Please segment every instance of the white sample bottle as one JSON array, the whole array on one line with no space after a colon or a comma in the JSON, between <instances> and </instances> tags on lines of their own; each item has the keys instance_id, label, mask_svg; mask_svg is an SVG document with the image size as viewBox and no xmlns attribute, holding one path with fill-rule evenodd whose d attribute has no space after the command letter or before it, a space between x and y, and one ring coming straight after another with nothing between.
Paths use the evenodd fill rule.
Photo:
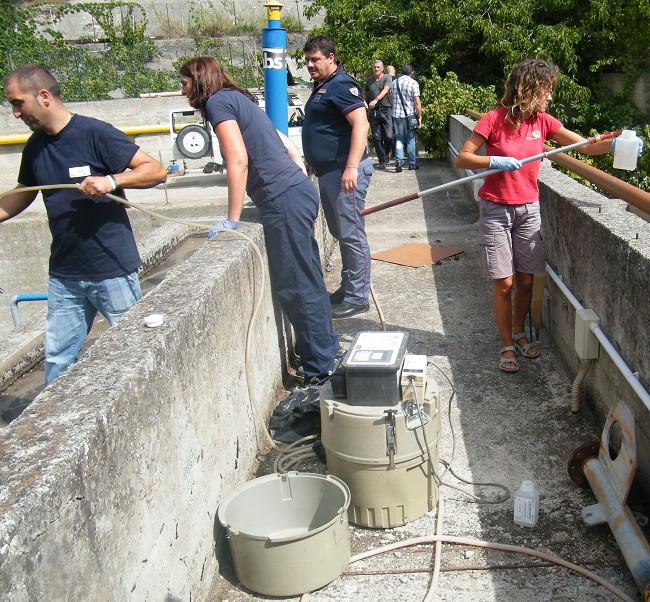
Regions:
<instances>
[{"instance_id":1,"label":"white sample bottle","mask_svg":"<svg viewBox=\"0 0 650 602\"><path fill-rule=\"evenodd\" d=\"M613 167L618 169L631 170L636 169L638 156L638 148L640 141L634 130L623 130L622 134L617 138L615 143Z\"/></svg>"},{"instance_id":2,"label":"white sample bottle","mask_svg":"<svg viewBox=\"0 0 650 602\"><path fill-rule=\"evenodd\" d=\"M538 521L539 501L540 495L533 482L529 480L523 480L519 489L515 492L514 499L514 523L521 526L530 527L535 527Z\"/></svg>"}]
</instances>

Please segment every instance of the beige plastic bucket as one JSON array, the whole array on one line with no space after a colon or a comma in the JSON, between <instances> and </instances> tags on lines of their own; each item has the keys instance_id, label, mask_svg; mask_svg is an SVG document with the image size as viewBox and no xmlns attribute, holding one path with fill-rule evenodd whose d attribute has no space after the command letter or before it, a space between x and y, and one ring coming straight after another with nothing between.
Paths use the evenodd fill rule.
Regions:
<instances>
[{"instance_id":1,"label":"beige plastic bucket","mask_svg":"<svg viewBox=\"0 0 650 602\"><path fill-rule=\"evenodd\" d=\"M218 508L218 520L227 529L235 572L240 582L254 592L272 596L292 596L316 590L337 578L349 563L351 551L347 513L351 494L345 483L336 477L309 473L290 472L286 474L272 474L248 482L225 499Z\"/></svg>"}]
</instances>

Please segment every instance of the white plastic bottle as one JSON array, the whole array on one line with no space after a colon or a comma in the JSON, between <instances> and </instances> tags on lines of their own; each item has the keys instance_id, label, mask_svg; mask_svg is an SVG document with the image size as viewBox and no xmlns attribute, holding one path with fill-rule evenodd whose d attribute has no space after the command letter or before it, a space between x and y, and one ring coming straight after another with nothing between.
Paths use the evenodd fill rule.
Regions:
<instances>
[{"instance_id":1,"label":"white plastic bottle","mask_svg":"<svg viewBox=\"0 0 650 602\"><path fill-rule=\"evenodd\" d=\"M540 495L533 482L529 480L523 480L519 489L515 492L514 499L514 523L518 525L532 528L536 526L538 520L539 504Z\"/></svg>"},{"instance_id":2,"label":"white plastic bottle","mask_svg":"<svg viewBox=\"0 0 650 602\"><path fill-rule=\"evenodd\" d=\"M635 130L623 130L622 134L616 139L613 166L614 168L628 170L632 170L636 169L638 156L638 148L640 140L636 135Z\"/></svg>"}]
</instances>

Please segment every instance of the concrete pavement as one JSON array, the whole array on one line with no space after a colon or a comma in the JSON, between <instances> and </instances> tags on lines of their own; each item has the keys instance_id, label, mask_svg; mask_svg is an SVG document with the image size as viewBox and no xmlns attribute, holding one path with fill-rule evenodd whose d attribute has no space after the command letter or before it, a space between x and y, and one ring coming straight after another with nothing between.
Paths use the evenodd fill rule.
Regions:
<instances>
[{"instance_id":1,"label":"concrete pavement","mask_svg":"<svg viewBox=\"0 0 650 602\"><path fill-rule=\"evenodd\" d=\"M575 417L570 411L568 390L572 379L553 347L547 341L538 360L521 360L521 371L513 376L498 371L499 338L492 312L491 284L482 277L477 245L477 211L462 187L369 215L365 223L373 253L415 242L464 250L458 257L416 269L373 260L372 282L389 329L409 332L408 352L427 355L440 390L441 418L440 458L452 463L453 474L447 473L440 491L445 501L443 534L528 547L556 555L597 573L637 601L639 593L608 526L584 527L580 515L582 507L595 503L594 495L569 481L566 462L577 446L600 439L602 427L585 408ZM434 599L445 601L562 601L613 600L617 597L583 576L533 558L463 545L443 546L441 573ZM418 546L392 552L350 565L343 575L326 587L309 595L309 601L423 601L431 580L432 546ZM370 206L457 178L445 161L420 160L421 170L396 174L393 167L375 173L368 196ZM390 543L435 533L435 510L402 527L382 531L351 526L352 555ZM513 496L503 503L491 503L503 496L501 490L475 483L499 483L513 493L525 478L534 481L541 494L539 522L533 530L513 524ZM212 599L227 602L267 599L239 587L231 565L221 564L222 579ZM359 331L381 329L376 309L372 305L369 313L334 323L344 345ZM335 254L326 278L331 292L338 286L339 259ZM629 507L648 517L649 505L632 491ZM314 462L302 470L325 471L324 466ZM259 474L269 471L265 462Z\"/></svg>"}]
</instances>

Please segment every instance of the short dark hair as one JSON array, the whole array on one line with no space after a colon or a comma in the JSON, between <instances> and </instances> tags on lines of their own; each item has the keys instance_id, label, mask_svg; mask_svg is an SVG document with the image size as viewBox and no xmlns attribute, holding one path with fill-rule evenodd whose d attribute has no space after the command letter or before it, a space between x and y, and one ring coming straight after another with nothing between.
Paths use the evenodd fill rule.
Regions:
<instances>
[{"instance_id":1,"label":"short dark hair","mask_svg":"<svg viewBox=\"0 0 650 602\"><path fill-rule=\"evenodd\" d=\"M405 75L411 75L413 72L414 71L412 66L409 64L403 64L402 67L402 73Z\"/></svg>"},{"instance_id":2,"label":"short dark hair","mask_svg":"<svg viewBox=\"0 0 650 602\"><path fill-rule=\"evenodd\" d=\"M5 79L5 87L10 80L16 80L22 93L29 93L36 96L40 90L48 90L53 97L60 99L61 95L60 85L50 72L40 66L32 64L26 64L11 71Z\"/></svg>"},{"instance_id":3,"label":"short dark hair","mask_svg":"<svg viewBox=\"0 0 650 602\"><path fill-rule=\"evenodd\" d=\"M324 56L328 56L330 54L335 54L335 46L333 41L329 37L323 36L316 36L307 40L303 50L305 53L309 52L320 51Z\"/></svg>"}]
</instances>

